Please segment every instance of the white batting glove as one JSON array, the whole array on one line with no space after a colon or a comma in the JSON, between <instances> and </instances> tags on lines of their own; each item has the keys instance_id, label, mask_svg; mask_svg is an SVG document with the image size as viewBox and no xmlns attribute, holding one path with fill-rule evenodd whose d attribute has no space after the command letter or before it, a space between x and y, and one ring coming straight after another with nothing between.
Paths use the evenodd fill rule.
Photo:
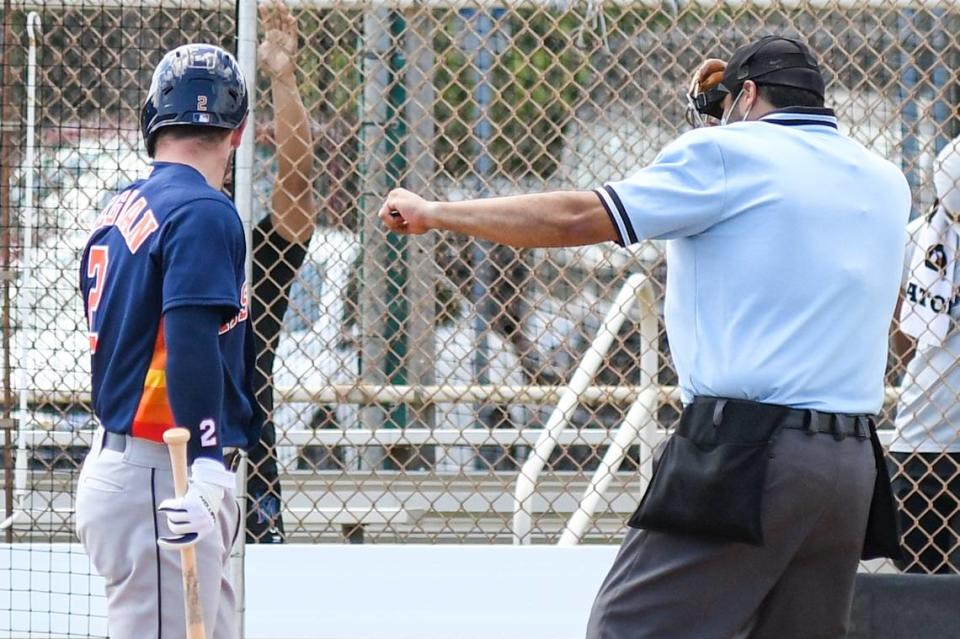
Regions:
<instances>
[{"instance_id":1,"label":"white batting glove","mask_svg":"<svg viewBox=\"0 0 960 639\"><path fill-rule=\"evenodd\" d=\"M167 499L160 503L158 511L166 515L168 527L172 535L158 538L158 546L169 549L177 549L194 544L216 529L217 516L226 493L232 494L235 487L235 474L227 471L223 464L212 459L198 458L192 465L188 490L183 497Z\"/></svg>"}]
</instances>

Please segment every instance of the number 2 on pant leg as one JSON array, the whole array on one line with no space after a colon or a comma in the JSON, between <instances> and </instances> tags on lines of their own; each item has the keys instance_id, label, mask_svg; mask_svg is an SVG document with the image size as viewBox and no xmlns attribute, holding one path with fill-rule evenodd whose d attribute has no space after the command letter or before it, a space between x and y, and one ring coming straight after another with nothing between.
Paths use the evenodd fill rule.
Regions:
<instances>
[{"instance_id":1,"label":"number 2 on pant leg","mask_svg":"<svg viewBox=\"0 0 960 639\"><path fill-rule=\"evenodd\" d=\"M199 425L201 436L200 442L202 447L209 447L217 445L216 426L214 419L204 419Z\"/></svg>"}]
</instances>

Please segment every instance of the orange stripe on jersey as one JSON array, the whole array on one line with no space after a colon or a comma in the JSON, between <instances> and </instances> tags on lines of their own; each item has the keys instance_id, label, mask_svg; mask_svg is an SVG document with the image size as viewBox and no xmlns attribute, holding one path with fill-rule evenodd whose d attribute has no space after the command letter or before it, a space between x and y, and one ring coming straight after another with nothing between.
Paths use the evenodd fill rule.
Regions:
<instances>
[{"instance_id":1,"label":"orange stripe on jersey","mask_svg":"<svg viewBox=\"0 0 960 639\"><path fill-rule=\"evenodd\" d=\"M163 442L163 433L167 430L173 428L175 424L167 393L165 376L166 358L166 352L163 334L163 323L161 319L153 354L144 382L144 390L134 418L131 434L135 437L143 438L159 442Z\"/></svg>"}]
</instances>

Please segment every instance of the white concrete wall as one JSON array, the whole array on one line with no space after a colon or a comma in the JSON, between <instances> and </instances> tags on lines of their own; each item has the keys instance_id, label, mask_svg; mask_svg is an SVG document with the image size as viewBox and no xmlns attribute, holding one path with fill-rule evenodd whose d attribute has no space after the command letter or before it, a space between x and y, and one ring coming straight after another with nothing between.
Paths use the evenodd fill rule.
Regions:
<instances>
[{"instance_id":1,"label":"white concrete wall","mask_svg":"<svg viewBox=\"0 0 960 639\"><path fill-rule=\"evenodd\" d=\"M256 639L582 639L589 610L600 583L616 554L615 546L588 546L569 548L542 546L289 545L285 546L248 546L246 564L246 637ZM106 630L102 580L94 575L80 546L68 544L0 545L0 637L104 637Z\"/></svg>"}]
</instances>

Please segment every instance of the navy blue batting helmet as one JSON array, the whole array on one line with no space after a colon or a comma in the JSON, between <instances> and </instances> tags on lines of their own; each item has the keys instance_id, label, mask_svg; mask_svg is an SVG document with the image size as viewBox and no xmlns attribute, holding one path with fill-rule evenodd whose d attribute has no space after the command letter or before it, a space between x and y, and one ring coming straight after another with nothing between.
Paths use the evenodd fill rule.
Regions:
<instances>
[{"instance_id":1,"label":"navy blue batting helmet","mask_svg":"<svg viewBox=\"0 0 960 639\"><path fill-rule=\"evenodd\" d=\"M157 131L164 127L178 125L213 127L233 130L240 126L248 112L248 94L243 75L234 56L218 46L206 44L189 44L178 47L165 55L154 72L148 96L141 111L141 131L149 153L153 155L153 147Z\"/></svg>"}]
</instances>

